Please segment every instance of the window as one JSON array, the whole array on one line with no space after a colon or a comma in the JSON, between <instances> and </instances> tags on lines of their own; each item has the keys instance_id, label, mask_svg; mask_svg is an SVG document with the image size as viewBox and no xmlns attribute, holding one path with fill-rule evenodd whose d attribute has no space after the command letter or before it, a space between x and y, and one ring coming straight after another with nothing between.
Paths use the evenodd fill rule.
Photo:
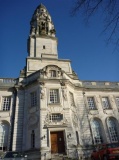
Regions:
<instances>
[{"instance_id":1,"label":"window","mask_svg":"<svg viewBox=\"0 0 119 160\"><path fill-rule=\"evenodd\" d=\"M109 118L107 120L107 124L109 133L111 140L111 142L118 142L117 132L116 127L115 121L113 119Z\"/></svg>"},{"instance_id":2,"label":"window","mask_svg":"<svg viewBox=\"0 0 119 160\"><path fill-rule=\"evenodd\" d=\"M116 104L119 109L119 97L116 97Z\"/></svg>"},{"instance_id":3,"label":"window","mask_svg":"<svg viewBox=\"0 0 119 160\"><path fill-rule=\"evenodd\" d=\"M43 47L44 50L46 48L44 44Z\"/></svg>"},{"instance_id":4,"label":"window","mask_svg":"<svg viewBox=\"0 0 119 160\"><path fill-rule=\"evenodd\" d=\"M103 109L109 109L110 107L109 101L108 97L102 97L102 101Z\"/></svg>"},{"instance_id":5,"label":"window","mask_svg":"<svg viewBox=\"0 0 119 160\"><path fill-rule=\"evenodd\" d=\"M58 97L59 99L58 94L58 89L50 89L50 103L58 103L59 101L59 100Z\"/></svg>"},{"instance_id":6,"label":"window","mask_svg":"<svg viewBox=\"0 0 119 160\"><path fill-rule=\"evenodd\" d=\"M54 70L50 70L50 77L56 77L56 71Z\"/></svg>"},{"instance_id":7,"label":"window","mask_svg":"<svg viewBox=\"0 0 119 160\"><path fill-rule=\"evenodd\" d=\"M31 148L35 148L35 134L34 130L32 130L31 137Z\"/></svg>"},{"instance_id":8,"label":"window","mask_svg":"<svg viewBox=\"0 0 119 160\"><path fill-rule=\"evenodd\" d=\"M31 95L31 107L33 107L37 105L37 92L32 92Z\"/></svg>"},{"instance_id":9,"label":"window","mask_svg":"<svg viewBox=\"0 0 119 160\"><path fill-rule=\"evenodd\" d=\"M57 122L63 120L63 115L59 113L55 113L57 114L51 114L50 117L50 121L55 122Z\"/></svg>"},{"instance_id":10,"label":"window","mask_svg":"<svg viewBox=\"0 0 119 160\"><path fill-rule=\"evenodd\" d=\"M93 136L94 144L98 144L102 143L101 129L100 124L97 120L93 120L91 123L91 127Z\"/></svg>"},{"instance_id":11,"label":"window","mask_svg":"<svg viewBox=\"0 0 119 160\"><path fill-rule=\"evenodd\" d=\"M12 97L3 97L2 100L2 110L5 111L10 110L11 98Z\"/></svg>"},{"instance_id":12,"label":"window","mask_svg":"<svg viewBox=\"0 0 119 160\"><path fill-rule=\"evenodd\" d=\"M77 145L79 144L79 138L78 131L76 131L76 133Z\"/></svg>"},{"instance_id":13,"label":"window","mask_svg":"<svg viewBox=\"0 0 119 160\"><path fill-rule=\"evenodd\" d=\"M88 97L87 100L89 109L93 109L91 110L96 109L95 102L94 103L94 98L92 97Z\"/></svg>"},{"instance_id":14,"label":"window","mask_svg":"<svg viewBox=\"0 0 119 160\"><path fill-rule=\"evenodd\" d=\"M71 106L75 106L73 93L69 92L70 102Z\"/></svg>"},{"instance_id":15,"label":"window","mask_svg":"<svg viewBox=\"0 0 119 160\"><path fill-rule=\"evenodd\" d=\"M1 124L0 127L0 150L5 151L7 150L8 139L9 127L7 124Z\"/></svg>"}]
</instances>

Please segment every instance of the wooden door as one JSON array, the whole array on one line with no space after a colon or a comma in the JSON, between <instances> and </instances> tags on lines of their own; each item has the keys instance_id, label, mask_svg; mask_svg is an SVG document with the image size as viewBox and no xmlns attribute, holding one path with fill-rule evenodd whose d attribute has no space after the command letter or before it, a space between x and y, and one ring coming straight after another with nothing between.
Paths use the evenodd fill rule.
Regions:
<instances>
[{"instance_id":1,"label":"wooden door","mask_svg":"<svg viewBox=\"0 0 119 160\"><path fill-rule=\"evenodd\" d=\"M51 132L51 153L65 153L64 137L63 132L64 131L60 131L58 132Z\"/></svg>"},{"instance_id":2,"label":"wooden door","mask_svg":"<svg viewBox=\"0 0 119 160\"><path fill-rule=\"evenodd\" d=\"M51 132L51 153L58 153L58 149L57 140L57 133L55 132Z\"/></svg>"}]
</instances>

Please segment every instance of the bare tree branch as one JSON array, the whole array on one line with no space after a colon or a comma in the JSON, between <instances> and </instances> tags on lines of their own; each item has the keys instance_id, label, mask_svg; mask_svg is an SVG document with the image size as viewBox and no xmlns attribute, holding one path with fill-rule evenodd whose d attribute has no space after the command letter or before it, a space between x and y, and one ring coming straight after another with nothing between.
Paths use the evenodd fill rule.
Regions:
<instances>
[{"instance_id":1,"label":"bare tree branch","mask_svg":"<svg viewBox=\"0 0 119 160\"><path fill-rule=\"evenodd\" d=\"M102 32L102 33L107 32L108 32L109 37L108 35L107 41L109 44L112 40L114 45L115 44L117 47L119 44L119 0L75 0L75 4L72 10L71 15L75 16L78 13L82 13L82 11L83 11L85 19L88 21L89 21L89 19L99 11L99 12L103 13L104 23L104 28Z\"/></svg>"}]
</instances>

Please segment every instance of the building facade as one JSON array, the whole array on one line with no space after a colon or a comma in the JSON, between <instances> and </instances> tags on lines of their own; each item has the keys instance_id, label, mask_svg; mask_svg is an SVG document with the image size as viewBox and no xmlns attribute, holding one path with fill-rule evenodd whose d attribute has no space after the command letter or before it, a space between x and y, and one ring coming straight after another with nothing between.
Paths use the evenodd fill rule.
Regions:
<instances>
[{"instance_id":1,"label":"building facade","mask_svg":"<svg viewBox=\"0 0 119 160\"><path fill-rule=\"evenodd\" d=\"M27 153L29 159L50 159L53 153L64 154L72 158L80 158L89 156L92 148L95 144L118 142L119 138L119 82L87 81L81 81L72 69L70 60L58 59L57 42L55 35L56 32L50 15L45 6L41 4L36 9L33 15L30 23L31 27L30 34L28 40L28 56L26 59L26 65L23 70L20 71L20 75L17 79L7 78L0 78L0 151L22 151Z\"/></svg>"}]
</instances>

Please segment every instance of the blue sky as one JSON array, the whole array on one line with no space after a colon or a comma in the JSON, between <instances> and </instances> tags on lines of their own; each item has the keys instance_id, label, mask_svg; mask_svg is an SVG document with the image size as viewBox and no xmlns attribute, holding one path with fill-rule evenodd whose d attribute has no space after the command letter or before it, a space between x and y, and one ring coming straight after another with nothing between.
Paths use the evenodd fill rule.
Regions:
<instances>
[{"instance_id":1,"label":"blue sky","mask_svg":"<svg viewBox=\"0 0 119 160\"><path fill-rule=\"evenodd\" d=\"M83 16L78 15L74 17L70 17L70 11L72 7L74 0L20 0L22 1L16 0L0 0L1 4L0 5L0 18L1 22L0 23L0 77L7 78L11 77L16 78L19 76L20 70L24 68L26 62L26 58L28 54L27 51L27 40L29 35L30 29L30 21L34 11L39 4L42 3L46 6L51 16L55 26L56 32L56 36L58 39L58 54L60 59L70 59L73 70L77 73L80 80L115 81L119 81L119 62L118 64L119 56L119 52L113 52L114 46L110 44L107 46L105 42L106 36L100 34L103 28L103 23L100 17L100 14L93 17L88 25L85 25L84 21Z\"/></svg>"}]
</instances>

